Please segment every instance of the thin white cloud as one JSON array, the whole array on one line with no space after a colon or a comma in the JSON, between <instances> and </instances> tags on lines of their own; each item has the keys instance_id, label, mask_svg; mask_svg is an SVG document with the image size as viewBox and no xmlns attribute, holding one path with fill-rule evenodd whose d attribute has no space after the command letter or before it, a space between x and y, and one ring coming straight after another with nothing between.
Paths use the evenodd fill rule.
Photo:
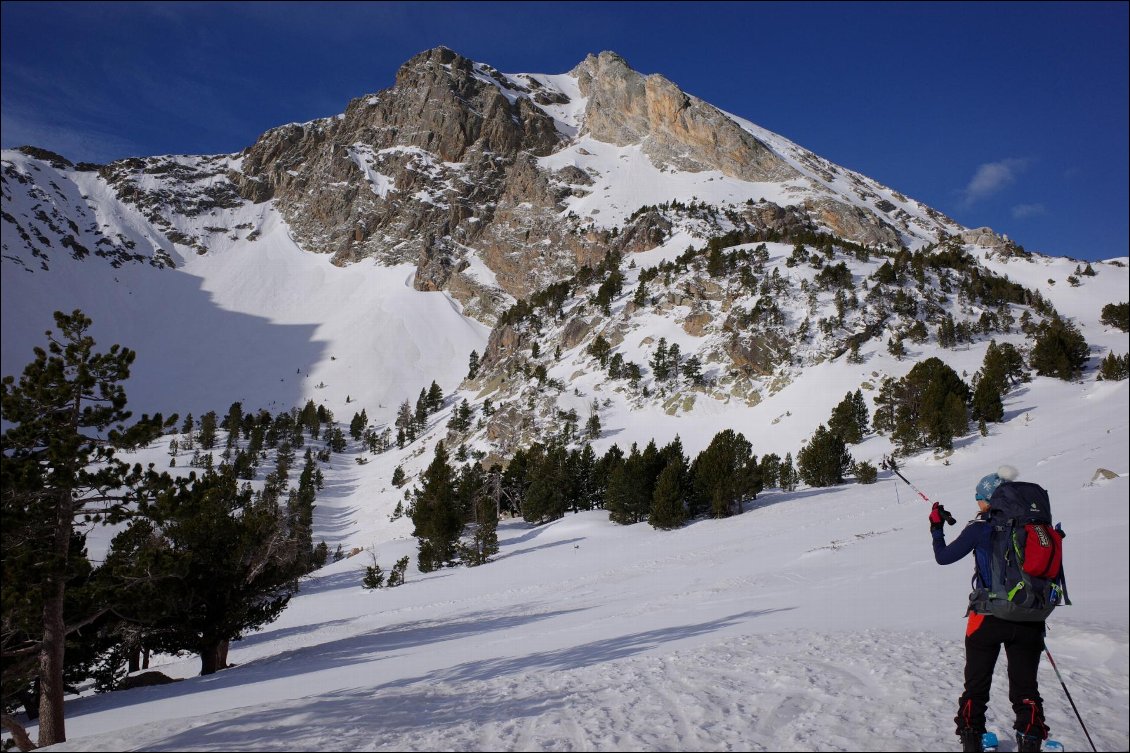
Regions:
<instances>
[{"instance_id":1,"label":"thin white cloud","mask_svg":"<svg viewBox=\"0 0 1130 753\"><path fill-rule=\"evenodd\" d=\"M985 163L979 166L969 183L961 192L963 205L967 207L1000 191L1015 182L1017 176L1029 165L1029 160L1023 159L1009 158L995 162Z\"/></svg>"},{"instance_id":2,"label":"thin white cloud","mask_svg":"<svg viewBox=\"0 0 1130 753\"><path fill-rule=\"evenodd\" d=\"M1017 205L1012 208L1012 215L1014 219L1021 219L1041 215L1046 212L1046 208L1044 204L1040 203L1022 204Z\"/></svg>"},{"instance_id":3,"label":"thin white cloud","mask_svg":"<svg viewBox=\"0 0 1130 753\"><path fill-rule=\"evenodd\" d=\"M58 121L50 122L39 113L21 105L4 102L0 119L0 146L7 148L29 145L49 149L75 162L83 161L106 162L128 156L141 155L143 150L138 144L114 134L102 124L81 118L66 123Z\"/></svg>"}]
</instances>

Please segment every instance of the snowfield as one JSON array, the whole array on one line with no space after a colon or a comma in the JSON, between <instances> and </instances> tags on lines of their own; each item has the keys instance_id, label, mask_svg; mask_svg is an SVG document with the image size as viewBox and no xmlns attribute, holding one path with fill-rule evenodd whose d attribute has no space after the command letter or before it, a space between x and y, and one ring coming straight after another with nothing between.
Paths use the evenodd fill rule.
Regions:
<instances>
[{"instance_id":1,"label":"snowfield","mask_svg":"<svg viewBox=\"0 0 1130 753\"><path fill-rule=\"evenodd\" d=\"M962 684L964 612L972 561L943 568L933 562L924 501L885 472L876 485L763 493L731 520L699 520L676 532L612 524L597 510L536 527L514 520L500 526L501 552L487 566L410 574L403 587L369 592L359 586L369 552L328 566L303 581L302 590L278 621L232 645L233 668L200 678L196 659L165 659L158 669L184 680L175 684L71 699L67 708L68 741L56 750L938 750L956 748L952 719ZM974 514L973 488L979 477L1007 461L1050 491L1056 518L1064 523L1068 585L1074 604L1052 615L1048 644L1100 750L1125 750L1128 745L1128 470L1128 383L1071 384L1039 378L1007 399L1008 420L986 438L974 435L960 442L948 465L926 453L903 464L907 477L963 520ZM317 510L355 528L385 568L416 549L403 520L389 525L385 506L364 506L349 487L367 488L375 462L361 466L337 455ZM1069 750L1087 749L1085 738L1047 661L1039 674L1050 726ZM1005 734L1012 723L1002 656L990 711L990 725ZM1114 479L1091 480L1100 466L1117 472Z\"/></svg>"}]
</instances>

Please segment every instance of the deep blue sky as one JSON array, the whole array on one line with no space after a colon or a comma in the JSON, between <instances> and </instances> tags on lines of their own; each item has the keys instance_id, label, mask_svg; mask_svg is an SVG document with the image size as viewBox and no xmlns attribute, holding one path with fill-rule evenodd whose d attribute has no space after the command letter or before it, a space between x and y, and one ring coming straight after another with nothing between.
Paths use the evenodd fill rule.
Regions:
<instances>
[{"instance_id":1,"label":"deep blue sky","mask_svg":"<svg viewBox=\"0 0 1130 753\"><path fill-rule=\"evenodd\" d=\"M1093 260L1128 254L1128 3L582 3L2 3L2 143L6 147L33 142L78 161L167 153L238 152L271 126L340 113L350 98L389 87L399 66L415 53L441 44L507 72L565 73L589 53L614 49L642 73L661 73L689 92L945 212L967 226L989 225L1032 250Z\"/></svg>"}]
</instances>

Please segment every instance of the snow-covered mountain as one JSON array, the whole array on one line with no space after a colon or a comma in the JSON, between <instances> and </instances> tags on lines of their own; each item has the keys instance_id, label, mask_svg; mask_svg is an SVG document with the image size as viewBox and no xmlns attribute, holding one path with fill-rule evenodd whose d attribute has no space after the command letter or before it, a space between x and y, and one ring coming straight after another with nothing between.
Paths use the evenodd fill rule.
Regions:
<instances>
[{"instance_id":1,"label":"snow-covered mountain","mask_svg":"<svg viewBox=\"0 0 1130 753\"><path fill-rule=\"evenodd\" d=\"M968 231L934 210L683 92L659 75L641 76L612 52L591 56L565 75L506 74L438 47L405 62L393 88L353 100L341 116L272 129L239 155L134 158L102 166L80 164L35 148L3 152L3 371L18 371L56 308L82 308L94 318L98 333L141 352L130 395L138 409L199 411L240 399L249 406L276 407L314 398L339 409L356 400L377 418L434 378L448 391L458 383L471 350L483 354L488 327L516 301L599 263L610 250L626 255L625 264L645 265L734 229L787 240L801 231L826 234L877 250L918 249L946 235L1006 254L1016 247L987 229ZM181 376L175 383L163 379L156 363Z\"/></svg>"},{"instance_id":2,"label":"snow-covered mountain","mask_svg":"<svg viewBox=\"0 0 1130 753\"><path fill-rule=\"evenodd\" d=\"M935 355L970 380L992 339L1031 350L1031 330L1020 323L1060 315L1079 327L1093 356L1079 383L1040 377L1007 395L1005 421L958 439L954 451L908 458L908 475L957 512L980 476L1006 461L1049 489L1068 530L1073 599L1049 642L1107 749L1126 749L1128 740L1127 383L1095 381L1098 359L1130 350L1128 335L1099 321L1103 305L1130 299L1127 257L1092 264L1026 252L987 228L974 229L683 92L660 75L642 76L612 52L591 56L565 75L507 74L439 47L405 62L392 89L356 98L340 116L272 129L238 155L139 157L98 167L28 147L2 153L2 373L18 374L59 309L87 312L100 346L118 342L139 352L126 390L135 413L222 411L233 401L278 412L312 399L345 420L362 407L379 427L434 379L448 397L420 439L374 456L355 445L331 464L315 513L315 540L376 552L385 566L416 549L408 519L389 520L405 492L389 482L398 465L414 481L439 441L497 459L597 414L602 428L594 450L679 438L693 456L725 427L744 432L758 454L796 452L845 394L860 388L871 406L880 383ZM405 588L368 594L358 585L367 555L336 563L312 575L280 621L233 645L234 670L176 685L75 700L67 710L73 749L934 749L946 746L960 675L964 572L937 569L930 559L922 504L885 477L880 485L763 494L740 516L668 532L612 525L597 511L535 527L510 521L497 562L481 568L410 574ZM679 368L697 358L701 378L661 379L652 364L661 345L679 345ZM872 434L851 449L855 459L875 462L893 449L889 438ZM1057 737L1082 746L1069 710L1050 706ZM448 428L464 399L473 413L467 429ZM943 348L938 328L953 323L966 335ZM994 715L1003 731L1008 707L998 679ZM171 661L161 669L188 678L196 665ZM167 465L165 445L138 455ZM90 537L92 551L107 544L101 528ZM1060 692L1043 676L1045 699ZM1100 466L1118 476L1095 481Z\"/></svg>"}]
</instances>

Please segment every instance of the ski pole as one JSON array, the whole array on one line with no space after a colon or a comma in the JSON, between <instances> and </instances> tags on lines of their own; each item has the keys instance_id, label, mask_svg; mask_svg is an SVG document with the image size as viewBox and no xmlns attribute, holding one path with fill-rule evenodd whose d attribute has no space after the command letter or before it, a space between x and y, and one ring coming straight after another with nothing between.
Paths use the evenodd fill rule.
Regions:
<instances>
[{"instance_id":1,"label":"ski pole","mask_svg":"<svg viewBox=\"0 0 1130 753\"><path fill-rule=\"evenodd\" d=\"M1045 652L1057 676L1075 714L1093 750L1097 753L1097 749L1069 692L1050 652L1045 645Z\"/></svg>"},{"instance_id":2,"label":"ski pole","mask_svg":"<svg viewBox=\"0 0 1130 753\"><path fill-rule=\"evenodd\" d=\"M924 500L929 503L934 504L928 497L904 476L898 470L892 462L886 466L909 486ZM944 516L945 521L951 525L956 525L956 520L949 512L944 510L944 508L940 508Z\"/></svg>"}]
</instances>

